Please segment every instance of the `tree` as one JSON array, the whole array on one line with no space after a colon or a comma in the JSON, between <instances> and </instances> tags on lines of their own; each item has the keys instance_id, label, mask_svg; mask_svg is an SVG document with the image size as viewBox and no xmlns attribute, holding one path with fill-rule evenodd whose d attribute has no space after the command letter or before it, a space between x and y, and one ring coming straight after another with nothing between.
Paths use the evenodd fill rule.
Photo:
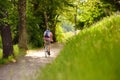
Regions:
<instances>
[{"instance_id":1,"label":"tree","mask_svg":"<svg viewBox=\"0 0 120 80\"><path fill-rule=\"evenodd\" d=\"M80 5L77 7L79 7L78 16L79 21L78 19L78 25L80 29L83 29L84 27L88 27L94 23L98 21L104 17L107 16L107 15L104 10L105 10L104 6L102 2L99 1L101 0L86 0L88 1L80 2Z\"/></svg>"},{"instance_id":2,"label":"tree","mask_svg":"<svg viewBox=\"0 0 120 80\"><path fill-rule=\"evenodd\" d=\"M28 48L27 47L27 38L26 25L26 0L18 0L18 5L19 19L19 26L18 30L19 34L19 44L18 42L19 48L20 50L25 52Z\"/></svg>"},{"instance_id":3,"label":"tree","mask_svg":"<svg viewBox=\"0 0 120 80\"><path fill-rule=\"evenodd\" d=\"M3 58L7 58L11 55L13 55L13 50L12 37L9 23L8 22L8 13L7 9L9 5L10 7L9 2L10 1L5 0L1 2L0 0L1 3L0 4L0 11L1 9L0 14L0 31L2 40L3 52Z\"/></svg>"},{"instance_id":4,"label":"tree","mask_svg":"<svg viewBox=\"0 0 120 80\"><path fill-rule=\"evenodd\" d=\"M31 2L33 6L32 9L33 9L32 12L34 12L34 17L35 15L36 19L39 19L39 22L37 24L41 27L39 28L44 30L43 31L47 28L46 25L46 21L45 23L46 19L45 21L46 17L44 16L47 16L47 24L53 33L54 36L53 37L54 41L56 41L55 31L56 29L56 23L57 25L59 14L60 16L62 12L68 8L65 9L65 7L68 7L71 3L73 1L69 0L32 0Z\"/></svg>"},{"instance_id":5,"label":"tree","mask_svg":"<svg viewBox=\"0 0 120 80\"><path fill-rule=\"evenodd\" d=\"M0 25L0 30L2 39L3 51L3 58L8 58L8 56L13 55L13 47L11 33L10 26L6 23L3 24L5 25Z\"/></svg>"},{"instance_id":6,"label":"tree","mask_svg":"<svg viewBox=\"0 0 120 80\"><path fill-rule=\"evenodd\" d=\"M120 12L120 7L119 9L120 5L120 0L99 0L102 2L107 5L110 4L110 6L108 6L110 10L111 7L114 11L119 10Z\"/></svg>"}]
</instances>

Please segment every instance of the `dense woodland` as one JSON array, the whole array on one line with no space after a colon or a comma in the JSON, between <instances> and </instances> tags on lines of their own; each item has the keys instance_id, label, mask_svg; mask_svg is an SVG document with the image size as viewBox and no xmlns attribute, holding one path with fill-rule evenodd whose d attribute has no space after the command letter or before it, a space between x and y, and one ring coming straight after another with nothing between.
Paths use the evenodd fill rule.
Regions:
<instances>
[{"instance_id":1,"label":"dense woodland","mask_svg":"<svg viewBox=\"0 0 120 80\"><path fill-rule=\"evenodd\" d=\"M66 23L67 22L71 23L74 28L83 30L85 28L89 28L89 26L94 24L98 21L102 19L104 17L119 13L120 9L120 1L118 0L0 0L0 32L1 36L0 41L0 48L1 48L3 52L1 54L3 53L3 58L8 58L8 56L13 55L14 55L14 52L13 45L18 45L19 47L20 52L25 52L28 48L29 50L29 46L34 47L42 47L43 45L43 33L46 29L48 26L53 33L54 42L55 41L57 41L56 36L56 27Z\"/></svg>"}]
</instances>

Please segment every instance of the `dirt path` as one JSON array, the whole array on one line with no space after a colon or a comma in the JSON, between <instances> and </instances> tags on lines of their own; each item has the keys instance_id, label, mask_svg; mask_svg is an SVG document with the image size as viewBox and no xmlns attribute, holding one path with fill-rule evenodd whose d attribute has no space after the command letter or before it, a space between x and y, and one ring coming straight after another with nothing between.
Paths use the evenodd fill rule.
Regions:
<instances>
[{"instance_id":1,"label":"dirt path","mask_svg":"<svg viewBox=\"0 0 120 80\"><path fill-rule=\"evenodd\" d=\"M39 71L41 67L43 67L47 64L52 62L56 57L62 48L64 46L58 43L54 43L56 44L52 44L51 47L51 53L50 57L46 58L45 59L44 49L36 50L30 50L26 53L29 53L24 57L15 63L11 63L6 65L0 66L0 80L35 80L35 79L37 75L37 71Z\"/></svg>"}]
</instances>

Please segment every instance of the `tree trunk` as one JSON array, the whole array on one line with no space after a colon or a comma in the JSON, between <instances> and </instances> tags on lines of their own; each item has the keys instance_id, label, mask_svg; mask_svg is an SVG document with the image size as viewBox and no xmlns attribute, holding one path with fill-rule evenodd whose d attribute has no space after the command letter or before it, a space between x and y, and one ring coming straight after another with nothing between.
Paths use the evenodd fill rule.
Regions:
<instances>
[{"instance_id":1,"label":"tree trunk","mask_svg":"<svg viewBox=\"0 0 120 80\"><path fill-rule=\"evenodd\" d=\"M10 27L7 22L6 24L3 19L3 18L7 18L8 17L8 13L7 12L5 8L4 10L4 7L0 9L3 14L0 14L1 23L0 24L0 32L2 40L3 54L3 58L7 58L11 55L13 55L13 50L12 37Z\"/></svg>"},{"instance_id":2,"label":"tree trunk","mask_svg":"<svg viewBox=\"0 0 120 80\"><path fill-rule=\"evenodd\" d=\"M18 27L19 35L19 42L18 43L20 51L21 51L21 50L25 52L28 48L27 47L27 38L26 25L26 0L18 0L18 5L19 19L19 29Z\"/></svg>"},{"instance_id":3,"label":"tree trunk","mask_svg":"<svg viewBox=\"0 0 120 80\"><path fill-rule=\"evenodd\" d=\"M2 38L3 52L3 58L8 58L8 56L13 55L13 48L12 39L10 27L8 24L4 24L3 26L0 26L1 38Z\"/></svg>"},{"instance_id":4,"label":"tree trunk","mask_svg":"<svg viewBox=\"0 0 120 80\"><path fill-rule=\"evenodd\" d=\"M48 23L48 19L47 14L48 13L44 12L45 21L46 29L49 29Z\"/></svg>"}]
</instances>

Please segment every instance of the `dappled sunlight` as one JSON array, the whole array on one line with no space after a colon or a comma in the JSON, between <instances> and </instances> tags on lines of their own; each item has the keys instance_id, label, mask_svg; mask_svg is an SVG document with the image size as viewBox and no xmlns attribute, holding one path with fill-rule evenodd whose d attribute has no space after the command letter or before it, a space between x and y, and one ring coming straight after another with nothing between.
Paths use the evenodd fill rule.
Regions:
<instances>
[{"instance_id":1,"label":"dappled sunlight","mask_svg":"<svg viewBox=\"0 0 120 80\"><path fill-rule=\"evenodd\" d=\"M44 50L35 50L37 51L33 50L28 50L26 55L24 56L29 57L37 58L40 57L45 57L45 53Z\"/></svg>"},{"instance_id":2,"label":"dappled sunlight","mask_svg":"<svg viewBox=\"0 0 120 80\"><path fill-rule=\"evenodd\" d=\"M45 58L45 52L44 47L43 49L35 50L28 50L26 55L24 56L26 57L39 58ZM55 57L59 54L56 54L61 50L59 48L62 46L58 46L58 43L55 44L53 44L55 45L51 44L51 51L49 52L52 54L48 57Z\"/></svg>"}]
</instances>

